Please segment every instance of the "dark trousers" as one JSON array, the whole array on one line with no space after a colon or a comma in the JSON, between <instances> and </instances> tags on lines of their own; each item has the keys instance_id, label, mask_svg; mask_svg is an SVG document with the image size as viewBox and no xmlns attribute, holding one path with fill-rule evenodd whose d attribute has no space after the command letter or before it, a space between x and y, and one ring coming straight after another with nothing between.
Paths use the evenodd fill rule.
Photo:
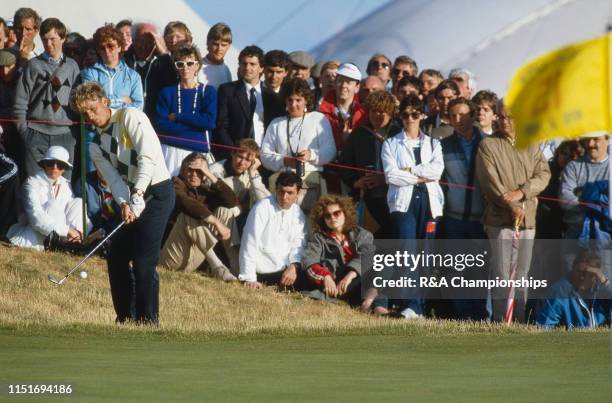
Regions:
<instances>
[{"instance_id":1,"label":"dark trousers","mask_svg":"<svg viewBox=\"0 0 612 403\"><path fill-rule=\"evenodd\" d=\"M40 168L38 161L44 157L48 149L52 146L62 146L68 151L70 163L74 163L74 151L76 142L69 128L66 126L66 133L55 135L50 135L43 133L31 128L27 129L23 138L25 149L25 168L28 177L35 175ZM72 170L66 169L63 175L66 179L71 179Z\"/></svg>"},{"instance_id":2,"label":"dark trousers","mask_svg":"<svg viewBox=\"0 0 612 403\"><path fill-rule=\"evenodd\" d=\"M483 240L487 239L482 223L478 221L465 221L454 218L445 215L440 222L438 234L439 239L452 240L462 240L460 241L450 241L444 244L448 247L458 249L445 250L444 253L458 254L459 253L481 253L481 250L476 250L479 246L488 245L483 241L470 244L470 239L479 240ZM465 320L469 319L474 320L486 320L489 316L487 309L487 293L485 289L476 289L470 292L470 298L456 298L452 297L452 289L449 293L450 299L442 300L437 301L436 310L437 316ZM461 277L471 280L475 280L480 279L485 281L488 277L488 272L476 270L467 270L461 273ZM454 275L459 274L456 272L450 272ZM466 289L461 292L466 293ZM469 247L474 247L474 250Z\"/></svg>"},{"instance_id":3,"label":"dark trousers","mask_svg":"<svg viewBox=\"0 0 612 403\"><path fill-rule=\"evenodd\" d=\"M150 186L144 198L152 197L147 203L145 210L135 222L122 228L116 235L112 242L107 261L112 298L118 322L129 320L146 323L158 323L159 313L159 278L156 268L158 262L163 234L170 215L174 207L175 197L174 189L171 181L167 180L158 184ZM130 271L130 262L132 266Z\"/></svg>"},{"instance_id":4,"label":"dark trousers","mask_svg":"<svg viewBox=\"0 0 612 403\"><path fill-rule=\"evenodd\" d=\"M427 228L433 225L427 190L424 186L414 186L410 204L407 212L395 212L391 213L393 237L397 239L405 240L403 249L413 253L417 253L427 249L427 244L424 240L431 239L435 236L435 228ZM398 302L400 308L410 308L418 314L424 314L424 294L423 290L402 288L403 300ZM403 276L416 279L417 283L422 270L418 268L413 271L405 270L396 270L397 274Z\"/></svg>"}]
</instances>

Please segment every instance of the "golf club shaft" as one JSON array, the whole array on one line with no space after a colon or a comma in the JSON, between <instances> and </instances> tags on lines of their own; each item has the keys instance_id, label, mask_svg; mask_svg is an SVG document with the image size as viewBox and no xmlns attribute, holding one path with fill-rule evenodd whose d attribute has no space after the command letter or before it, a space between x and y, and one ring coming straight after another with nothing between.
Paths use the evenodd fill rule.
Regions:
<instances>
[{"instance_id":1,"label":"golf club shaft","mask_svg":"<svg viewBox=\"0 0 612 403\"><path fill-rule=\"evenodd\" d=\"M76 266L67 273L61 281L63 281L74 272L86 261L113 235L116 232L126 223L126 221L122 221L116 228L97 244L96 247L89 252Z\"/></svg>"}]
</instances>

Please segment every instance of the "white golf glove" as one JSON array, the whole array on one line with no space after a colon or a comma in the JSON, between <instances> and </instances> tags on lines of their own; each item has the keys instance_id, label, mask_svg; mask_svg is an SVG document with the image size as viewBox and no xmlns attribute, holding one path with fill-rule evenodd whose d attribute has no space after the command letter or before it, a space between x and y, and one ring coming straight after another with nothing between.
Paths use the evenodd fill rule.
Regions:
<instances>
[{"instance_id":1,"label":"white golf glove","mask_svg":"<svg viewBox=\"0 0 612 403\"><path fill-rule=\"evenodd\" d=\"M144 210L146 206L145 200L143 196L138 194L139 193L134 193L131 195L130 202L130 207L136 218L138 218Z\"/></svg>"}]
</instances>

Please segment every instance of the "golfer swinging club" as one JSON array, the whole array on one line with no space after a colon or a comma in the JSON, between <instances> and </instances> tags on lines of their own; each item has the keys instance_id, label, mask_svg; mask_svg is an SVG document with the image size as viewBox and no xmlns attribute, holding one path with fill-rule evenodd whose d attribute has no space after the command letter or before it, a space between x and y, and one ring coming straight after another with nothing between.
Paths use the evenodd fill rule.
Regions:
<instances>
[{"instance_id":1,"label":"golfer swinging club","mask_svg":"<svg viewBox=\"0 0 612 403\"><path fill-rule=\"evenodd\" d=\"M145 324L158 324L159 300L159 278L156 269L164 230L174 205L175 197L173 186L164 161L159 140L147 116L141 111L131 108L115 110L109 108L109 101L102 87L97 82L88 82L77 87L71 96L72 107L83 115L95 128L95 135L89 146L90 155L109 185L114 198L121 208L121 214L126 225L118 231L111 245L107 260L111 292L118 323L129 321Z\"/></svg>"}]
</instances>

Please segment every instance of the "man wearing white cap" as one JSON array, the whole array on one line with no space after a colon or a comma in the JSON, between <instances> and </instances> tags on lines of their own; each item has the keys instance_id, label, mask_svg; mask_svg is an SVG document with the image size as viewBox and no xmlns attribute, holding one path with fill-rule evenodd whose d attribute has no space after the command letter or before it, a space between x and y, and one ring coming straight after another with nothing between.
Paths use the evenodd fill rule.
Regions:
<instances>
[{"instance_id":1,"label":"man wearing white cap","mask_svg":"<svg viewBox=\"0 0 612 403\"><path fill-rule=\"evenodd\" d=\"M68 151L60 146L50 146L43 158L39 160L40 169L35 175L28 178L23 187L25 216L21 216L18 223L13 225L8 231L7 236L11 243L17 246L33 248L43 251L45 238L54 232L61 237L65 237L67 241L77 243L82 241L83 223L81 199L73 196L69 181L62 176L65 170L71 168Z\"/></svg>"},{"instance_id":2,"label":"man wearing white cap","mask_svg":"<svg viewBox=\"0 0 612 403\"><path fill-rule=\"evenodd\" d=\"M336 149L340 152L353 129L368 122L368 116L364 107L360 104L358 96L359 87L362 76L357 66L351 63L343 63L337 69L335 83L335 91L324 98L319 107L319 112L323 113L330 123L332 128ZM340 178L336 173L331 171L325 174L329 193L342 193Z\"/></svg>"},{"instance_id":3,"label":"man wearing white cap","mask_svg":"<svg viewBox=\"0 0 612 403\"><path fill-rule=\"evenodd\" d=\"M609 182L608 139L608 134L604 132L593 132L583 136L581 142L585 150L585 155L581 158L569 162L565 168L561 177L560 190L560 198L564 201L559 204L564 211L563 220L566 226L565 239L575 239L579 238L585 219L587 208L579 204L585 195L585 186L593 188L598 186L607 193L607 186Z\"/></svg>"},{"instance_id":4,"label":"man wearing white cap","mask_svg":"<svg viewBox=\"0 0 612 403\"><path fill-rule=\"evenodd\" d=\"M367 116L364 108L359 102L357 94L362 76L357 66L351 63L344 63L339 66L336 75L336 79L335 92L324 98L318 110L327 117L331 124L337 149L341 150L343 145L352 129L367 122Z\"/></svg>"}]
</instances>

